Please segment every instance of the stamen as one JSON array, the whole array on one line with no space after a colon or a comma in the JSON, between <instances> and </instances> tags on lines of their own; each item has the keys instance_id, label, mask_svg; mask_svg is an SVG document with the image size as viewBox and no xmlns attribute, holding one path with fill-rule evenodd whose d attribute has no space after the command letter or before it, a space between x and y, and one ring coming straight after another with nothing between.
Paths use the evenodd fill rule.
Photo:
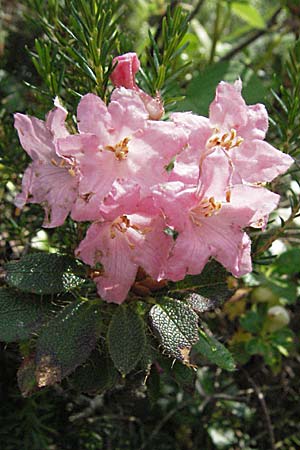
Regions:
<instances>
[{"instance_id":1,"label":"stamen","mask_svg":"<svg viewBox=\"0 0 300 450\"><path fill-rule=\"evenodd\" d=\"M190 217L193 223L197 226L202 226L201 219L202 221L202 217L210 217L213 215L217 214L217 212L221 209L222 205L220 202L216 202L213 196L208 199L204 197L195 207L190 210Z\"/></svg>"},{"instance_id":2,"label":"stamen","mask_svg":"<svg viewBox=\"0 0 300 450\"><path fill-rule=\"evenodd\" d=\"M237 133L235 129L231 129L230 132L226 132L221 135L219 134L219 130L215 129L211 137L207 142L206 146L209 150L210 149L217 146L221 146L223 148L228 151L232 149L241 145L243 141L243 137L237 136Z\"/></svg>"},{"instance_id":3,"label":"stamen","mask_svg":"<svg viewBox=\"0 0 300 450\"><path fill-rule=\"evenodd\" d=\"M75 170L73 168L69 168L71 169L68 169L68 173L73 177L77 176L76 175Z\"/></svg>"},{"instance_id":4,"label":"stamen","mask_svg":"<svg viewBox=\"0 0 300 450\"><path fill-rule=\"evenodd\" d=\"M53 158L51 160L51 164L55 166L56 167L58 167L58 165L57 161Z\"/></svg>"},{"instance_id":5,"label":"stamen","mask_svg":"<svg viewBox=\"0 0 300 450\"><path fill-rule=\"evenodd\" d=\"M123 160L127 158L128 150L129 152L128 145L130 138L126 137L124 139L115 145L113 146L106 146L104 147L105 149L114 153L116 158L119 160Z\"/></svg>"}]
</instances>

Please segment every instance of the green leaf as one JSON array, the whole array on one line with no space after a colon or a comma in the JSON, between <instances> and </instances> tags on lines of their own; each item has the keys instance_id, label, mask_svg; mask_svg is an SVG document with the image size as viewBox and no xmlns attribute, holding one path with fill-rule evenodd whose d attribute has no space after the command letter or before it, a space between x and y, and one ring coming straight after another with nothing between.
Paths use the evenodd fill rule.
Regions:
<instances>
[{"instance_id":1,"label":"green leaf","mask_svg":"<svg viewBox=\"0 0 300 450\"><path fill-rule=\"evenodd\" d=\"M281 254L276 260L274 264L276 267L276 272L282 275L286 274L291 275L295 274L300 272L300 248L292 248Z\"/></svg>"},{"instance_id":2,"label":"green leaf","mask_svg":"<svg viewBox=\"0 0 300 450\"><path fill-rule=\"evenodd\" d=\"M24 292L40 294L53 294L66 291L79 285L85 281L81 278L74 274L79 271L79 263L72 257L64 255L41 253L34 253L23 257L18 261L11 261L5 265L6 275L6 280L9 285L15 287Z\"/></svg>"},{"instance_id":3,"label":"green leaf","mask_svg":"<svg viewBox=\"0 0 300 450\"><path fill-rule=\"evenodd\" d=\"M84 363L95 346L100 334L102 322L101 317L100 305L98 301L83 301L77 300L67 306L43 328L37 341L36 346L36 376L39 387L50 385L60 381L66 376L75 370L75 368Z\"/></svg>"},{"instance_id":4,"label":"green leaf","mask_svg":"<svg viewBox=\"0 0 300 450\"><path fill-rule=\"evenodd\" d=\"M233 13L242 19L254 28L263 29L267 26L263 18L256 8L252 5L239 2L234 2L231 4Z\"/></svg>"},{"instance_id":5,"label":"green leaf","mask_svg":"<svg viewBox=\"0 0 300 450\"><path fill-rule=\"evenodd\" d=\"M194 276L186 276L185 279L170 287L170 290L172 295L176 294L176 297L183 297L197 313L201 313L206 311L215 309L219 306L232 295L232 291L228 287L227 279L229 275L225 268L215 261L210 261L205 267L201 274Z\"/></svg>"},{"instance_id":6,"label":"green leaf","mask_svg":"<svg viewBox=\"0 0 300 450\"><path fill-rule=\"evenodd\" d=\"M235 370L235 363L232 355L226 347L222 344L215 338L206 334L203 330L199 330L199 339L197 343L193 348L196 352L200 353L204 356L210 361L222 368L228 371L232 371Z\"/></svg>"},{"instance_id":7,"label":"green leaf","mask_svg":"<svg viewBox=\"0 0 300 450\"><path fill-rule=\"evenodd\" d=\"M264 322L265 314L263 314L258 311L248 311L242 318L241 316L240 322L241 326L246 330L252 333L256 333L260 332L263 326Z\"/></svg>"},{"instance_id":8,"label":"green leaf","mask_svg":"<svg viewBox=\"0 0 300 450\"><path fill-rule=\"evenodd\" d=\"M183 111L190 110L198 114L207 116L210 104L214 99L217 84L223 80L232 83L240 77L243 82L243 87L242 94L246 102L252 104L258 102L262 102L269 92L260 79L251 68L246 67L242 62L232 61L223 61L208 66L192 79L187 88L185 100L179 104L177 110Z\"/></svg>"},{"instance_id":9,"label":"green leaf","mask_svg":"<svg viewBox=\"0 0 300 450\"><path fill-rule=\"evenodd\" d=\"M180 110L191 110L195 113L203 115L207 115L210 103L212 102L214 98L216 85L223 79L229 68L229 63L228 61L215 64L209 66L192 79L187 88L185 100L179 105Z\"/></svg>"},{"instance_id":10,"label":"green leaf","mask_svg":"<svg viewBox=\"0 0 300 450\"><path fill-rule=\"evenodd\" d=\"M270 352L269 344L265 342L260 338L256 337L253 338L251 338L245 345L246 350L250 355L259 354L263 356L268 353Z\"/></svg>"},{"instance_id":11,"label":"green leaf","mask_svg":"<svg viewBox=\"0 0 300 450\"><path fill-rule=\"evenodd\" d=\"M192 346L198 339L198 319L197 315L187 304L182 301L171 299L166 299L160 303L153 306L149 313L152 327L160 339L162 346L166 353L171 356L186 363L189 363L189 354Z\"/></svg>"},{"instance_id":12,"label":"green leaf","mask_svg":"<svg viewBox=\"0 0 300 450\"><path fill-rule=\"evenodd\" d=\"M286 300L288 303L292 303L296 302L298 296L297 291L297 285L289 279L274 278L276 277L274 276L271 278L266 278L265 282L268 287L279 297Z\"/></svg>"},{"instance_id":13,"label":"green leaf","mask_svg":"<svg viewBox=\"0 0 300 450\"><path fill-rule=\"evenodd\" d=\"M116 368L124 375L128 374L137 364L140 360L143 354L146 341L144 326L142 319L132 308L125 305L122 305L117 307L109 326L107 339L110 354Z\"/></svg>"},{"instance_id":14,"label":"green leaf","mask_svg":"<svg viewBox=\"0 0 300 450\"><path fill-rule=\"evenodd\" d=\"M24 295L7 288L0 288L0 341L11 342L20 341L28 338L41 327L48 317L50 312L53 307L49 302L43 302L40 297Z\"/></svg>"},{"instance_id":15,"label":"green leaf","mask_svg":"<svg viewBox=\"0 0 300 450\"><path fill-rule=\"evenodd\" d=\"M83 365L78 367L70 377L69 380L75 389L81 392L89 394L98 394L112 388L115 384L118 378L118 374L110 358L99 353L96 349L91 355L87 362Z\"/></svg>"},{"instance_id":16,"label":"green leaf","mask_svg":"<svg viewBox=\"0 0 300 450\"><path fill-rule=\"evenodd\" d=\"M291 329L287 327L284 327L272 333L269 337L270 343L274 346L282 353L282 348L284 348L287 352L293 350L293 349L295 345L295 335Z\"/></svg>"}]
</instances>

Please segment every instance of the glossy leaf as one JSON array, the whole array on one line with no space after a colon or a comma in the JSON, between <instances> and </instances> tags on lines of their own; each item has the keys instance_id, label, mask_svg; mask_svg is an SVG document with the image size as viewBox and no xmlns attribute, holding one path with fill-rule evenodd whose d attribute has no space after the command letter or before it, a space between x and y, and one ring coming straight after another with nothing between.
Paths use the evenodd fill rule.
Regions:
<instances>
[{"instance_id":1,"label":"glossy leaf","mask_svg":"<svg viewBox=\"0 0 300 450\"><path fill-rule=\"evenodd\" d=\"M6 275L6 280L9 285L17 288L21 291L39 294L53 294L66 291L83 283L85 281L76 275L79 269L79 264L76 260L69 256L64 255L41 253L33 253L25 256L18 261L11 261L5 265Z\"/></svg>"},{"instance_id":2,"label":"glossy leaf","mask_svg":"<svg viewBox=\"0 0 300 450\"><path fill-rule=\"evenodd\" d=\"M189 363L189 354L192 346L198 339L198 319L197 315L187 304L182 301L167 298L159 304L154 305L151 309L149 314L152 327L160 340L163 348L167 354L185 363Z\"/></svg>"},{"instance_id":3,"label":"glossy leaf","mask_svg":"<svg viewBox=\"0 0 300 450\"><path fill-rule=\"evenodd\" d=\"M228 371L232 371L235 370L235 363L232 355L226 347L222 344L214 337L207 334L202 330L199 330L199 340L193 348L195 351L205 356L208 360L222 368Z\"/></svg>"}]
</instances>

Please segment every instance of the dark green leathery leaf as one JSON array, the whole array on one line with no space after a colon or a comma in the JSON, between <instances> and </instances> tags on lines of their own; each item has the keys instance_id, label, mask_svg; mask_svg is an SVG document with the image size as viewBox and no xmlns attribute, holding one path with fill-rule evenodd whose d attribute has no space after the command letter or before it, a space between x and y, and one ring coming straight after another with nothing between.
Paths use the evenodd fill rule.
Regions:
<instances>
[{"instance_id":1,"label":"dark green leathery leaf","mask_svg":"<svg viewBox=\"0 0 300 450\"><path fill-rule=\"evenodd\" d=\"M140 360L144 352L146 340L144 325L141 318L132 308L125 305L122 305L117 307L109 326L107 339L110 354L116 368L124 375L128 374L137 364Z\"/></svg>"},{"instance_id":2,"label":"dark green leathery leaf","mask_svg":"<svg viewBox=\"0 0 300 450\"><path fill-rule=\"evenodd\" d=\"M182 301L167 298L160 303L153 306L149 313L152 327L160 339L163 349L171 356L186 363L189 363L189 355L192 345L196 343L198 339L198 319L197 315L187 304Z\"/></svg>"},{"instance_id":3,"label":"dark green leathery leaf","mask_svg":"<svg viewBox=\"0 0 300 450\"><path fill-rule=\"evenodd\" d=\"M67 306L42 329L36 344L36 376L39 387L50 385L54 383L59 382L65 377L74 371L77 367L85 362L94 348L101 331L102 325L100 305L98 301L85 301L77 300Z\"/></svg>"},{"instance_id":4,"label":"dark green leathery leaf","mask_svg":"<svg viewBox=\"0 0 300 450\"><path fill-rule=\"evenodd\" d=\"M53 307L50 302L45 302L38 296L20 293L8 288L0 288L0 341L9 342L21 341L27 339L42 326L49 317L50 314Z\"/></svg>"},{"instance_id":5,"label":"dark green leathery leaf","mask_svg":"<svg viewBox=\"0 0 300 450\"><path fill-rule=\"evenodd\" d=\"M82 284L85 280L76 274L81 270L80 263L70 256L44 253L33 253L23 257L18 261L11 261L5 265L6 275L6 280L9 285L25 292L40 294L53 294L67 291Z\"/></svg>"},{"instance_id":6,"label":"dark green leathery leaf","mask_svg":"<svg viewBox=\"0 0 300 450\"><path fill-rule=\"evenodd\" d=\"M100 354L98 350L94 350L87 361L76 369L74 373L70 376L69 380L72 386L78 391L89 394L94 394L106 391L114 386L118 378L118 373L108 355Z\"/></svg>"}]
</instances>

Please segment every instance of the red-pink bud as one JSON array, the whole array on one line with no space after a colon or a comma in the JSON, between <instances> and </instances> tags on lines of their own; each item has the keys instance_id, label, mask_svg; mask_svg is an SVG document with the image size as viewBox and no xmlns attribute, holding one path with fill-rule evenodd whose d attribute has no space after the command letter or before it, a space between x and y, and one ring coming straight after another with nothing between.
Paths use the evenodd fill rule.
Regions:
<instances>
[{"instance_id":1,"label":"red-pink bud","mask_svg":"<svg viewBox=\"0 0 300 450\"><path fill-rule=\"evenodd\" d=\"M110 78L115 87L124 87L128 89L135 89L137 86L135 80L135 75L138 71L140 67L140 62L135 52L131 52L118 56L113 59L113 64L118 63L110 76Z\"/></svg>"}]
</instances>

